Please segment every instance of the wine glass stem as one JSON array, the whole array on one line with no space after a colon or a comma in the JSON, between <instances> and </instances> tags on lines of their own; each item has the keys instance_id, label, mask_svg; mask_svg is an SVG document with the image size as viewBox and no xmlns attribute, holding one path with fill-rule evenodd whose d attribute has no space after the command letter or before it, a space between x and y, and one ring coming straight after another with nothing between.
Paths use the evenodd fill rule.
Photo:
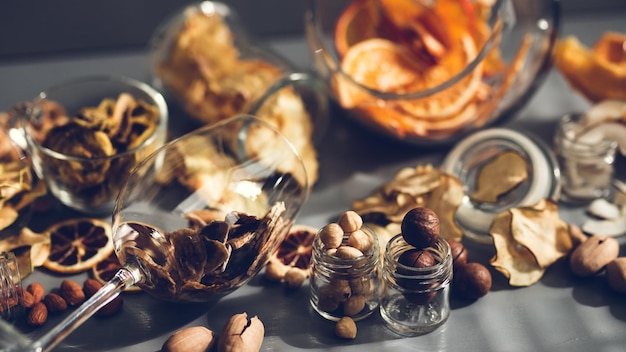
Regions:
<instances>
[{"instance_id":1,"label":"wine glass stem","mask_svg":"<svg viewBox=\"0 0 626 352\"><path fill-rule=\"evenodd\" d=\"M32 344L29 350L35 352L48 352L101 308L114 299L126 288L131 286L138 282L142 276L138 268L130 266L128 266L119 270L114 277L93 295L90 299L86 301L64 320Z\"/></svg>"}]
</instances>

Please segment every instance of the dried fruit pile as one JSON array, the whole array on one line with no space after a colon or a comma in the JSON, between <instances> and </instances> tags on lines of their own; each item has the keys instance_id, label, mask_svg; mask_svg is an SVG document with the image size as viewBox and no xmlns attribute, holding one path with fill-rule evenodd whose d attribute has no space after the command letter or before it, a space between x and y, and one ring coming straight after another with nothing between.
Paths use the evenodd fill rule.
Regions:
<instances>
[{"instance_id":1,"label":"dried fruit pile","mask_svg":"<svg viewBox=\"0 0 626 352\"><path fill-rule=\"evenodd\" d=\"M157 107L138 99L127 93L122 93L117 97L103 99L97 107L83 107L76 115L70 117L63 107L53 101L42 105L42 114L39 125L29 125L29 133L44 147L63 156L62 158L50 153L41 154L43 168L46 178L57 187L62 189L84 202L83 206L96 208L113 200L126 177L137 162L154 150L160 141L155 137L161 118ZM72 158L89 159L78 161Z\"/></svg>"},{"instance_id":2,"label":"dried fruit pile","mask_svg":"<svg viewBox=\"0 0 626 352\"><path fill-rule=\"evenodd\" d=\"M475 60L490 36L499 33L501 24L498 20L493 28L489 28L487 16L490 12L490 5L483 1L446 0L427 3L408 0L354 0L345 9L336 23L334 33L335 44L341 61L341 72L334 76L334 89L341 105L362 117L364 121L384 129L401 138L407 137L426 136L430 138L444 138L470 126L482 126L495 108L495 101L506 92L516 71L528 49L528 43L524 42L509 67L500 57L497 46L487 52L487 58L471 69L470 64ZM380 95L387 93L397 94L399 99L386 99L375 95L372 90ZM490 85L486 80L501 81L499 85ZM410 93L424 93L420 97Z\"/></svg>"},{"instance_id":3,"label":"dried fruit pile","mask_svg":"<svg viewBox=\"0 0 626 352\"><path fill-rule=\"evenodd\" d=\"M247 58L236 45L234 35L223 17L216 13L208 14L198 12L187 14L184 22L173 35L172 41L164 50L164 58L159 58L155 73L166 89L172 93L188 114L205 124L211 124L238 114L247 113L266 96L262 96L285 75L285 69L260 57ZM301 155L306 166L310 184L314 183L318 176L317 153L312 143L313 127L311 119L299 94L291 87L285 87L269 97L255 114L276 126L294 145ZM271 148L272 144L260 135L254 148Z\"/></svg>"},{"instance_id":4,"label":"dried fruit pile","mask_svg":"<svg viewBox=\"0 0 626 352\"><path fill-rule=\"evenodd\" d=\"M249 280L256 271L255 268L261 268L269 260L269 250L277 247L287 230L282 214L285 210L283 203L277 203L261 218L235 211L216 217L214 213L208 218L193 217L188 227L166 232L151 225L137 222L127 222L120 225L121 246L118 252L121 262L125 262L129 256L140 263L148 273L149 280L136 284L156 298L172 301L205 301L207 296L226 294L239 287Z\"/></svg>"}]
</instances>

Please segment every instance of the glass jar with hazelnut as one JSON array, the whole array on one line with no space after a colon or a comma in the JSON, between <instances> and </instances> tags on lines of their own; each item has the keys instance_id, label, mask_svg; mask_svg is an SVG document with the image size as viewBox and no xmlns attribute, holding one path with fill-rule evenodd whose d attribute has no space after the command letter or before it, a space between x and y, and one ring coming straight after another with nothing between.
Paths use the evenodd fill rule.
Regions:
<instances>
[{"instance_id":1,"label":"glass jar with hazelnut","mask_svg":"<svg viewBox=\"0 0 626 352\"><path fill-rule=\"evenodd\" d=\"M366 227L362 227L362 222L357 221L355 227L353 222L349 225L343 221L344 213L338 223L332 223L325 226L316 234L312 249L312 272L310 282L311 295L310 302L314 310L318 312L324 318L335 321L347 316L356 321L366 318L378 307L382 291L382 266L380 260L380 251L377 237L373 231Z\"/></svg>"},{"instance_id":2,"label":"glass jar with hazelnut","mask_svg":"<svg viewBox=\"0 0 626 352\"><path fill-rule=\"evenodd\" d=\"M442 238L438 238L433 245L423 248L417 248L407 243L401 234L393 237L387 244L384 259L383 273L384 291L380 306L380 313L387 326L393 331L403 336L415 336L433 331L447 320L450 312L449 295L453 272L452 265L453 260L448 242Z\"/></svg>"}]
</instances>

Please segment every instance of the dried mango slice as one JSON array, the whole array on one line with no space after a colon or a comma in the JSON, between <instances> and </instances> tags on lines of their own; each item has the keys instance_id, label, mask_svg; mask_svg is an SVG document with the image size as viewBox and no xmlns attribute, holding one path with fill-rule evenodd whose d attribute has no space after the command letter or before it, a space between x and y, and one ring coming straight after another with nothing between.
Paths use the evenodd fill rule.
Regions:
<instances>
[{"instance_id":1,"label":"dried mango slice","mask_svg":"<svg viewBox=\"0 0 626 352\"><path fill-rule=\"evenodd\" d=\"M496 203L501 196L509 192L528 179L529 172L528 168L528 164L524 157L515 151L504 151L485 163L479 170L476 185L476 191L472 193L470 197L475 201L492 203Z\"/></svg>"},{"instance_id":2,"label":"dried mango slice","mask_svg":"<svg viewBox=\"0 0 626 352\"><path fill-rule=\"evenodd\" d=\"M611 51L604 50L602 42L596 44L597 50L591 50L585 46L575 37L570 36L557 42L554 49L554 64L572 87L592 102L597 102L608 99L626 100L626 60L621 60L616 64L615 59L616 54ZM621 42L626 44L626 38ZM611 40L610 38L601 40Z\"/></svg>"}]
</instances>

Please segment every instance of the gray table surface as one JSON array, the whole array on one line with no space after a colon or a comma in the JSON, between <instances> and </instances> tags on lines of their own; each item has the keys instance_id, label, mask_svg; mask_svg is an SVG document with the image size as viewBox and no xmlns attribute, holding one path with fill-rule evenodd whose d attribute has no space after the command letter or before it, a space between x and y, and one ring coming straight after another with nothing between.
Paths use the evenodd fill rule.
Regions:
<instances>
[{"instance_id":1,"label":"gray table surface","mask_svg":"<svg viewBox=\"0 0 626 352\"><path fill-rule=\"evenodd\" d=\"M352 341L340 341L333 336L333 325L309 311L307 286L295 292L286 292L281 287L264 284L259 277L214 305L182 305L158 301L145 294L125 294L124 312L108 319L92 318L65 340L55 351L157 351L172 332L185 326L202 325L218 331L232 314L243 312L259 316L265 324L266 335L261 351L333 350L340 351L384 350L400 351L626 351L626 296L612 293L602 276L585 280L573 278L565 262L560 261L550 268L540 282L530 287L512 289L501 275L495 272L493 289L487 296L473 303L452 300L452 314L444 326L429 334L412 338L401 338L388 331L377 314L359 323L358 337ZM298 223L321 226L351 206L353 200L364 197L404 166L414 166L421 163L440 164L448 149L431 150L389 143L343 119L338 111L333 111L330 127L320 148L321 177L298 219ZM149 66L144 50L133 52L93 56L70 57L0 64L0 110L6 110L14 103L32 98L43 88L69 78L93 74L121 74L144 80L149 80ZM587 109L588 105L581 97L571 91L560 75L553 71L529 104L507 125L528 129L549 143L557 118L565 113ZM617 13L595 18L563 18L562 35L574 34L590 45L607 29L626 31L626 13ZM310 58L303 38L282 38L269 43L277 50L302 68L309 68ZM487 263L493 252L488 246L469 243L470 259ZM58 287L61 278L40 271L25 279L25 284L39 280L48 288ZM583 209L562 206L561 215L567 221L580 225L584 217ZM45 327L30 334L35 337L58 321L60 317L52 317ZM46 221L45 217L32 219L34 227ZM625 239L620 237L622 255L626 255ZM84 275L72 277L82 282Z\"/></svg>"}]
</instances>

